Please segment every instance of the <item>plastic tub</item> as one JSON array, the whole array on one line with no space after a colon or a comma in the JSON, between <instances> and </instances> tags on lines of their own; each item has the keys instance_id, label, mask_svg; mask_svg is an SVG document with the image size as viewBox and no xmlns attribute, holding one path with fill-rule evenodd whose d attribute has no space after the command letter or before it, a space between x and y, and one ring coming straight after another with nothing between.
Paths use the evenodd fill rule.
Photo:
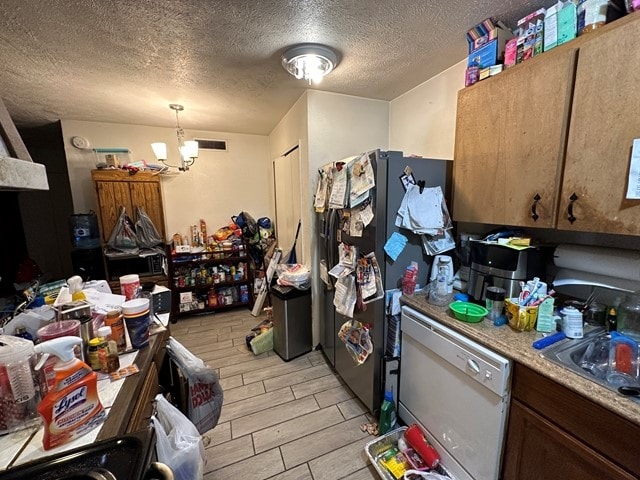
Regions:
<instances>
[{"instance_id":1,"label":"plastic tub","mask_svg":"<svg viewBox=\"0 0 640 480\"><path fill-rule=\"evenodd\" d=\"M122 305L122 311L125 316L133 316L138 315L144 312L149 310L150 303L148 298L137 298L131 300L125 301Z\"/></svg>"},{"instance_id":2,"label":"plastic tub","mask_svg":"<svg viewBox=\"0 0 640 480\"><path fill-rule=\"evenodd\" d=\"M62 321L55 322L38 329L37 334L40 341L45 341L64 336L75 336L80 337L80 328L81 322L78 320L60 320Z\"/></svg>"}]
</instances>

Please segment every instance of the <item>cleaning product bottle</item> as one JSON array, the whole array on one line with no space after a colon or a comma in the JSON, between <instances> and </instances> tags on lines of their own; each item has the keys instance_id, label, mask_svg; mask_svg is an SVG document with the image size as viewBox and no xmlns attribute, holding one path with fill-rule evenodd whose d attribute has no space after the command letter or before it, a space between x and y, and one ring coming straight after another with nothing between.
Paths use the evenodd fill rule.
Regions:
<instances>
[{"instance_id":1,"label":"cleaning product bottle","mask_svg":"<svg viewBox=\"0 0 640 480\"><path fill-rule=\"evenodd\" d=\"M77 301L86 300L86 296L82 290L83 282L81 277L77 275L70 277L67 281L69 292L72 297L72 301Z\"/></svg>"},{"instance_id":2,"label":"cleaning product bottle","mask_svg":"<svg viewBox=\"0 0 640 480\"><path fill-rule=\"evenodd\" d=\"M102 423L107 416L99 399L97 388L97 374L86 364L74 356L74 346L82 343L82 338L65 336L46 341L35 346L35 352L47 354L43 356L38 365L44 364L49 353L59 358L54 368L55 376L54 386L38 405L37 409L43 419L44 427L43 448L47 450L68 442L87 433Z\"/></svg>"},{"instance_id":3,"label":"cleaning product bottle","mask_svg":"<svg viewBox=\"0 0 640 480\"><path fill-rule=\"evenodd\" d=\"M379 434L382 435L388 432L394 428L396 423L396 415L395 404L393 399L393 395L392 391L386 391L383 403L382 403L379 422Z\"/></svg>"}]
</instances>

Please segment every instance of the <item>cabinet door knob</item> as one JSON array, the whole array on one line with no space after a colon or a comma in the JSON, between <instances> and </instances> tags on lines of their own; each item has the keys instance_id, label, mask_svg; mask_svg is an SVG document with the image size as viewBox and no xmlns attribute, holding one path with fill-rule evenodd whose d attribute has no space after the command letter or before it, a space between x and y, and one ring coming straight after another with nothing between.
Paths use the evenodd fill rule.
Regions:
<instances>
[{"instance_id":1,"label":"cabinet door knob","mask_svg":"<svg viewBox=\"0 0 640 480\"><path fill-rule=\"evenodd\" d=\"M535 223L539 217L536 210L538 202L541 200L541 196L537 193L536 194L533 198L534 201L531 207L531 217Z\"/></svg>"},{"instance_id":2,"label":"cabinet door knob","mask_svg":"<svg viewBox=\"0 0 640 480\"><path fill-rule=\"evenodd\" d=\"M575 222L576 218L573 214L573 206L574 202L578 199L578 196L574 192L569 198L570 201L567 208L568 218L567 216L568 221L572 224Z\"/></svg>"}]
</instances>

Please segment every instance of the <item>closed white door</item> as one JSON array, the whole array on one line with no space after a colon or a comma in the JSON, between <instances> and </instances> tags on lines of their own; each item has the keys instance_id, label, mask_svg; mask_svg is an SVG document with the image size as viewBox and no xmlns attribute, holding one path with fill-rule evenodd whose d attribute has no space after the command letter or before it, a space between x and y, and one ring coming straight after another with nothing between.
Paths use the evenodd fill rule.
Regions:
<instances>
[{"instance_id":1,"label":"closed white door","mask_svg":"<svg viewBox=\"0 0 640 480\"><path fill-rule=\"evenodd\" d=\"M275 211L275 231L278 245L283 251L284 261L292 248L296 232L298 221L301 217L300 163L299 151L297 147L285 155L274 160L273 164L274 172ZM301 246L301 238L299 237L296 250L298 263L305 263Z\"/></svg>"}]
</instances>

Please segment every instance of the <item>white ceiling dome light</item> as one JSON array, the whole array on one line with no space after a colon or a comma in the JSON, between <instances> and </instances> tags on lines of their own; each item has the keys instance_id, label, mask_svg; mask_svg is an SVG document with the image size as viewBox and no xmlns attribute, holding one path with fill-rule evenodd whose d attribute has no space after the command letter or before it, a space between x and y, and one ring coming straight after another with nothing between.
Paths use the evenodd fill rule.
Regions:
<instances>
[{"instance_id":1,"label":"white ceiling dome light","mask_svg":"<svg viewBox=\"0 0 640 480\"><path fill-rule=\"evenodd\" d=\"M282 65L286 70L298 79L303 79L311 83L319 83L323 77L332 71L338 64L338 54L330 48L326 46L318 44L304 43L289 48L282 54Z\"/></svg>"}]
</instances>

